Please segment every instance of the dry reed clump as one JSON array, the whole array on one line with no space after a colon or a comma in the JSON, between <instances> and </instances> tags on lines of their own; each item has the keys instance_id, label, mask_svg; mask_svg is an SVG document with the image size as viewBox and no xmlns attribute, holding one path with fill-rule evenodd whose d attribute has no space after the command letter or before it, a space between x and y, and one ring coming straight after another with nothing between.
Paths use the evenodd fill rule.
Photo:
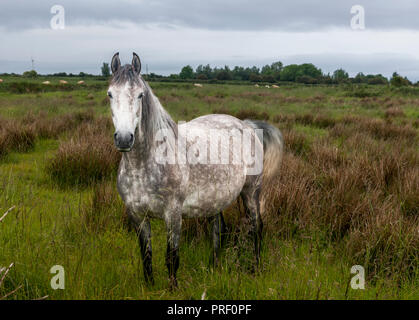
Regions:
<instances>
[{"instance_id":1,"label":"dry reed clump","mask_svg":"<svg viewBox=\"0 0 419 320\"><path fill-rule=\"evenodd\" d=\"M329 131L332 137L342 137L347 138L358 132L362 132L376 139L390 140L398 140L402 139L413 143L417 137L417 131L410 124L402 125L393 124L393 123L379 119L374 119L351 116L345 116Z\"/></svg>"},{"instance_id":2,"label":"dry reed clump","mask_svg":"<svg viewBox=\"0 0 419 320\"><path fill-rule=\"evenodd\" d=\"M260 120L269 120L269 116L270 117L268 113L264 111L262 112L258 112L254 110L248 109L241 109L243 110L239 110L235 115L238 119L245 120L245 119Z\"/></svg>"},{"instance_id":3,"label":"dry reed clump","mask_svg":"<svg viewBox=\"0 0 419 320\"><path fill-rule=\"evenodd\" d=\"M12 151L25 152L33 148L37 139L52 138L57 138L58 136L75 128L82 123L92 122L94 118L94 113L90 110L86 111L68 114L60 115L53 118L49 117L45 112L41 112L38 114L34 114L33 112L29 112L20 119L0 119L0 157L4 156Z\"/></svg>"},{"instance_id":4,"label":"dry reed clump","mask_svg":"<svg viewBox=\"0 0 419 320\"><path fill-rule=\"evenodd\" d=\"M33 128L39 138L58 138L62 134L66 132L70 131L74 129L79 125L83 123L88 123L93 122L94 118L94 113L91 109L86 111L71 113L58 116L54 118L48 118L45 114L41 113L38 115L32 123Z\"/></svg>"},{"instance_id":5,"label":"dry reed clump","mask_svg":"<svg viewBox=\"0 0 419 320\"><path fill-rule=\"evenodd\" d=\"M222 106L212 109L212 113L215 114L225 114L234 116L234 112L233 112L229 109L224 106Z\"/></svg>"},{"instance_id":6,"label":"dry reed clump","mask_svg":"<svg viewBox=\"0 0 419 320\"><path fill-rule=\"evenodd\" d=\"M310 151L310 147L309 143L304 134L298 132L292 129L291 129L286 128L281 130L283 135L285 147L285 149L292 153L296 155L301 155L301 156L306 154Z\"/></svg>"},{"instance_id":7,"label":"dry reed clump","mask_svg":"<svg viewBox=\"0 0 419 320\"><path fill-rule=\"evenodd\" d=\"M411 273L418 269L419 255L419 156L416 145L412 145L410 135L398 134L388 140L378 139L373 130L358 130L351 120L348 125L343 120L331 128L330 132L345 132L338 137L345 137L338 147L335 143L334 135L319 139L310 144L304 153L300 152L305 137L297 135L293 130L284 130L284 138L286 146L280 177L273 183L263 187L262 193L264 206L263 219L268 233L276 233L284 237L316 238L323 239L339 248L337 255L346 256L348 261L365 266L371 276L383 273L390 276Z\"/></svg>"},{"instance_id":8,"label":"dry reed clump","mask_svg":"<svg viewBox=\"0 0 419 320\"><path fill-rule=\"evenodd\" d=\"M331 117L321 114L316 115L308 114L299 114L295 115L293 114L291 115L275 115L273 118L273 122L278 123L284 124L288 127L293 127L296 123L301 124L307 126L311 126L316 127L322 129L330 128L336 125L338 120Z\"/></svg>"},{"instance_id":9,"label":"dry reed clump","mask_svg":"<svg viewBox=\"0 0 419 320\"><path fill-rule=\"evenodd\" d=\"M348 238L344 245L344 251L353 263L360 264L364 266L368 271L369 277L371 278L379 274L383 274L390 277L396 277L402 275L412 276L417 271L419 258L419 240L418 229L419 221L417 216L410 219L404 217L396 208L396 204L389 199L380 204L372 208L370 215L363 216L363 221L352 228Z\"/></svg>"},{"instance_id":10,"label":"dry reed clump","mask_svg":"<svg viewBox=\"0 0 419 320\"><path fill-rule=\"evenodd\" d=\"M0 119L0 157L6 155L12 151L22 152L26 152L35 146L36 135L30 126L23 124L19 121Z\"/></svg>"},{"instance_id":11,"label":"dry reed clump","mask_svg":"<svg viewBox=\"0 0 419 320\"><path fill-rule=\"evenodd\" d=\"M388 107L385 112L385 118L398 117L405 117L405 114L403 110L399 107Z\"/></svg>"},{"instance_id":12,"label":"dry reed clump","mask_svg":"<svg viewBox=\"0 0 419 320\"><path fill-rule=\"evenodd\" d=\"M91 195L84 203L81 209L81 221L86 231L93 233L97 233L105 231L112 227L124 225L128 223L126 214L124 214L124 205L117 192L115 183L108 181L101 181L93 185L93 190Z\"/></svg>"},{"instance_id":13,"label":"dry reed clump","mask_svg":"<svg viewBox=\"0 0 419 320\"><path fill-rule=\"evenodd\" d=\"M77 128L76 132L70 139L61 141L58 151L48 164L46 170L55 181L61 185L88 185L94 182L115 174L121 157L120 153L116 149L113 144L112 135L109 130L111 126L110 121L106 119L98 119L92 123L84 123Z\"/></svg>"}]
</instances>

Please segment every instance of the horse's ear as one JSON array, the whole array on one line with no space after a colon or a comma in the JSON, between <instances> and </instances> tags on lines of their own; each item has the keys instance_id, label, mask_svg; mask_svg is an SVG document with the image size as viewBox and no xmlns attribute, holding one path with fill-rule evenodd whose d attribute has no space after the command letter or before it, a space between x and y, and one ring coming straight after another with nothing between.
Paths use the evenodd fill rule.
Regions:
<instances>
[{"instance_id":1,"label":"horse's ear","mask_svg":"<svg viewBox=\"0 0 419 320\"><path fill-rule=\"evenodd\" d=\"M112 58L111 65L111 69L113 74L116 73L121 66L121 63L119 57L119 52L117 52Z\"/></svg>"},{"instance_id":2,"label":"horse's ear","mask_svg":"<svg viewBox=\"0 0 419 320\"><path fill-rule=\"evenodd\" d=\"M132 65L135 71L139 74L141 70L141 62L139 56L134 52L133 51L133 56Z\"/></svg>"}]
</instances>

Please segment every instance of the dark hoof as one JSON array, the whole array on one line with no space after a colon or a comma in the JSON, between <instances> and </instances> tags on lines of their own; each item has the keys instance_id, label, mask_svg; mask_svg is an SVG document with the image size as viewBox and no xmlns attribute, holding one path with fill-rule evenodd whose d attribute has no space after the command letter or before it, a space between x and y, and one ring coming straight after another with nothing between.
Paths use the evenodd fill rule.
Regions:
<instances>
[{"instance_id":1,"label":"dark hoof","mask_svg":"<svg viewBox=\"0 0 419 320\"><path fill-rule=\"evenodd\" d=\"M171 292L177 289L178 287L178 283L176 278L170 278L169 283L169 289Z\"/></svg>"},{"instance_id":2,"label":"dark hoof","mask_svg":"<svg viewBox=\"0 0 419 320\"><path fill-rule=\"evenodd\" d=\"M154 285L154 277L152 276L146 276L145 279L147 285Z\"/></svg>"}]
</instances>

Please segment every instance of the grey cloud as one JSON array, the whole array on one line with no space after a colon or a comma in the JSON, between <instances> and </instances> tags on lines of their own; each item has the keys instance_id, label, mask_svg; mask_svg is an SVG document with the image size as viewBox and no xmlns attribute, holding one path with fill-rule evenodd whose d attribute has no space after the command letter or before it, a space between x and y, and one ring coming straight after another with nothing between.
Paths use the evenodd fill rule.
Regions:
<instances>
[{"instance_id":1,"label":"grey cloud","mask_svg":"<svg viewBox=\"0 0 419 320\"><path fill-rule=\"evenodd\" d=\"M13 30L39 27L48 28L51 17L50 8L56 3L63 5L66 11L66 25L73 25L106 24L112 21L130 22L137 24L157 23L214 30L272 30L295 31L313 31L333 27L344 27L349 28L351 16L350 9L355 4L364 5L366 12L366 27L376 29L419 29L419 20L417 16L419 12L419 2L415 0L325 0L321 1L305 0L239 0L216 0L208 1L186 0L156 0L140 1L128 0L107 2L95 0L90 1L72 0L53 1L49 0L30 1L2 0L0 7L0 26Z\"/></svg>"}]
</instances>

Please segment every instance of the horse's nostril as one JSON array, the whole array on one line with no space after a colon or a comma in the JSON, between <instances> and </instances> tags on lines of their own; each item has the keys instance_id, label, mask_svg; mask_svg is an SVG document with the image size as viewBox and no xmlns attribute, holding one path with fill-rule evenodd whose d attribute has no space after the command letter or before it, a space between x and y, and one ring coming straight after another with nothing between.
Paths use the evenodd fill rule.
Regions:
<instances>
[{"instance_id":1,"label":"horse's nostril","mask_svg":"<svg viewBox=\"0 0 419 320\"><path fill-rule=\"evenodd\" d=\"M134 134L126 131L116 131L114 134L114 141L117 148L122 149L130 149L132 146L134 142L134 138L135 138Z\"/></svg>"}]
</instances>

